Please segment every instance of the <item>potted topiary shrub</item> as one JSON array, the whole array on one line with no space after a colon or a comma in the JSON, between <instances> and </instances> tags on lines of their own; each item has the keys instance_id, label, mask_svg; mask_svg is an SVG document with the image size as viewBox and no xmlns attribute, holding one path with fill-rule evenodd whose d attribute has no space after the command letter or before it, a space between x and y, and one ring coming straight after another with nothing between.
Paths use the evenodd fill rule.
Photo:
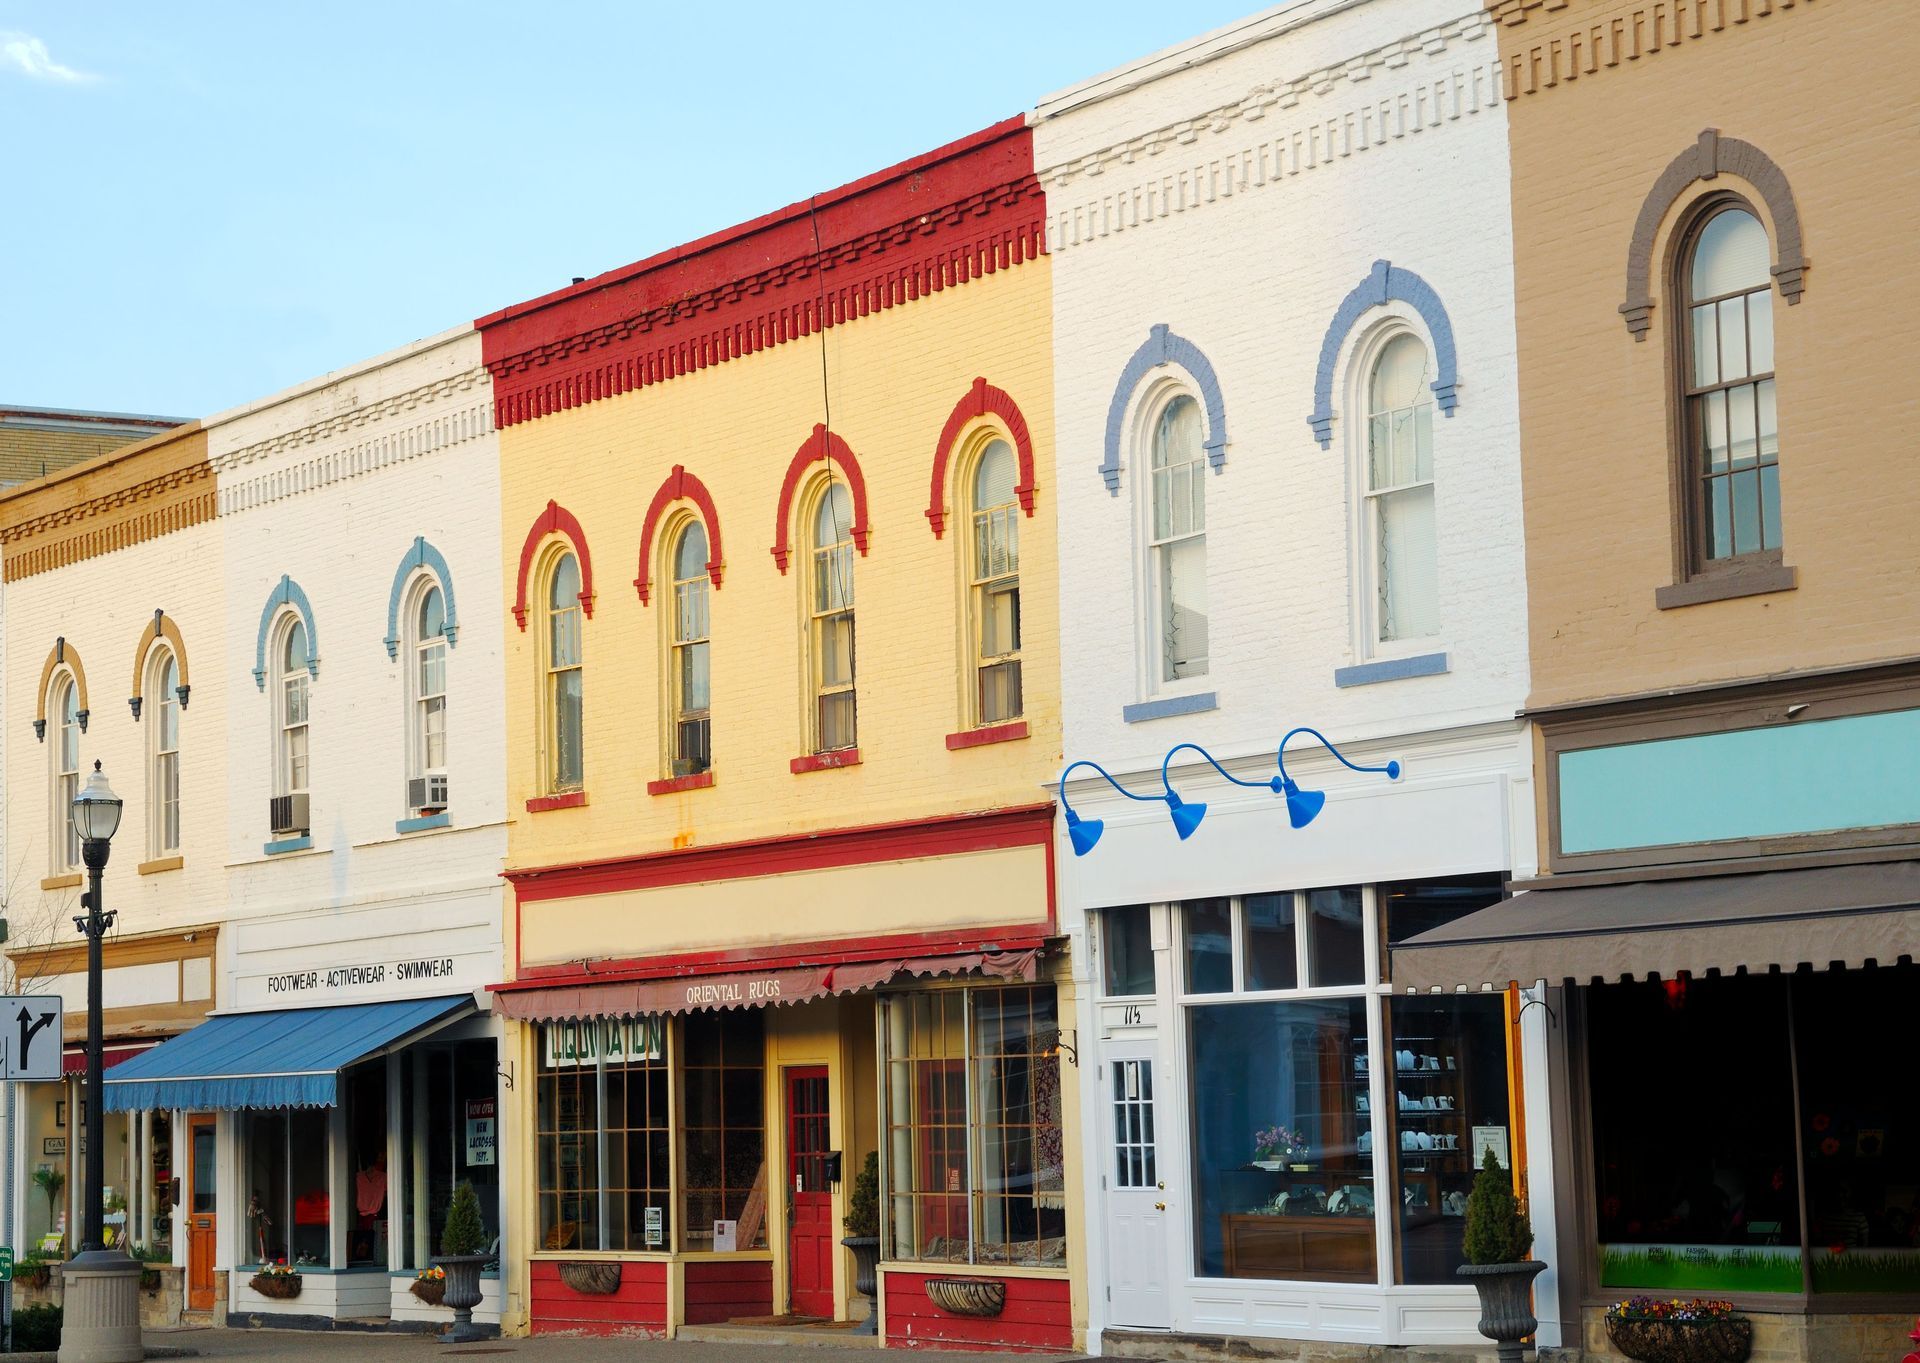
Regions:
<instances>
[{"instance_id":1,"label":"potted topiary shrub","mask_svg":"<svg viewBox=\"0 0 1920 1363\"><path fill-rule=\"evenodd\" d=\"M442 1254L433 1261L446 1274L442 1303L453 1310L454 1322L445 1337L448 1342L468 1342L482 1337L472 1323L472 1308L481 1302L480 1270L490 1257L485 1251L490 1243L481 1215L477 1196L469 1182L462 1181L453 1193L441 1239Z\"/></svg>"},{"instance_id":2,"label":"potted topiary shrub","mask_svg":"<svg viewBox=\"0 0 1920 1363\"><path fill-rule=\"evenodd\" d=\"M1547 1265L1530 1257L1533 1236L1528 1215L1515 1196L1511 1178L1492 1149L1488 1149L1468 1199L1464 1246L1466 1261L1456 1272L1477 1287L1481 1308L1480 1333L1497 1343L1500 1363L1522 1363L1521 1341L1535 1333L1539 1324L1531 1309L1531 1283Z\"/></svg>"},{"instance_id":3,"label":"potted topiary shrub","mask_svg":"<svg viewBox=\"0 0 1920 1363\"><path fill-rule=\"evenodd\" d=\"M876 1281L879 1245L878 1154L870 1151L855 1179L847 1201L847 1210L842 1224L848 1233L840 1242L854 1254L856 1268L855 1290L866 1296L870 1304L869 1314L858 1333L872 1334L877 1331Z\"/></svg>"}]
</instances>

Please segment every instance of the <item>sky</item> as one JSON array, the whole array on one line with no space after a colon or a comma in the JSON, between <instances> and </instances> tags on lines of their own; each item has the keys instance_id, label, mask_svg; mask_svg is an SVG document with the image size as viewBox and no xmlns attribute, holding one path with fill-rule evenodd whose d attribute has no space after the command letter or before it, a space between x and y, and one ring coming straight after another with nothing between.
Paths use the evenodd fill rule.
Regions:
<instances>
[{"instance_id":1,"label":"sky","mask_svg":"<svg viewBox=\"0 0 1920 1363\"><path fill-rule=\"evenodd\" d=\"M1031 108L1041 96L1250 13L1255 0L1071 0L1050 4L825 3L504 3L421 0L214 3L210 0L0 0L0 402L189 417L209 415L833 187Z\"/></svg>"}]
</instances>

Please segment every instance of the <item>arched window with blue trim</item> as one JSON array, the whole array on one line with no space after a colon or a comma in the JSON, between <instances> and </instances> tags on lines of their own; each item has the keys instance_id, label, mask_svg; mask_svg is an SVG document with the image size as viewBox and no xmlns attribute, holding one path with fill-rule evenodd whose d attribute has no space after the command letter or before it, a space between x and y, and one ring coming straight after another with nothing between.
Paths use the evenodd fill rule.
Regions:
<instances>
[{"instance_id":1,"label":"arched window with blue trim","mask_svg":"<svg viewBox=\"0 0 1920 1363\"><path fill-rule=\"evenodd\" d=\"M1373 639L1383 644L1428 637L1439 633L1438 544L1436 529L1430 351L1423 339L1406 329L1392 328L1372 350L1365 385L1366 397L1364 531L1370 570L1370 611Z\"/></svg>"},{"instance_id":2,"label":"arched window with blue trim","mask_svg":"<svg viewBox=\"0 0 1920 1363\"><path fill-rule=\"evenodd\" d=\"M1149 624L1157 683L1165 684L1208 674L1206 463L1202 410L1193 396L1180 391L1163 405L1152 421L1147 538L1150 595Z\"/></svg>"},{"instance_id":3,"label":"arched window with blue trim","mask_svg":"<svg viewBox=\"0 0 1920 1363\"><path fill-rule=\"evenodd\" d=\"M445 810L449 800L447 761L447 682L448 632L446 595L438 578L423 571L411 586L406 614L407 641L404 653L407 663L409 769L406 801L413 816L431 815Z\"/></svg>"}]
</instances>

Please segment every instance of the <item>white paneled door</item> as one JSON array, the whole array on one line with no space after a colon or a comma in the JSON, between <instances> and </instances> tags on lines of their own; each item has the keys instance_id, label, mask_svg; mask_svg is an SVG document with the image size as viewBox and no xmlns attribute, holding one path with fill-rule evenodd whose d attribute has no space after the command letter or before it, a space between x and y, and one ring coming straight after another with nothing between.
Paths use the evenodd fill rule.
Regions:
<instances>
[{"instance_id":1,"label":"white paneled door","mask_svg":"<svg viewBox=\"0 0 1920 1363\"><path fill-rule=\"evenodd\" d=\"M1166 1183L1169 1170L1161 1152L1162 1128L1157 1109L1159 1095L1152 1042L1120 1046L1109 1044L1105 1051L1108 1084L1107 1125L1109 1144L1106 1204L1111 1324L1122 1329L1169 1329L1173 1323L1168 1278L1167 1220L1170 1210Z\"/></svg>"}]
</instances>

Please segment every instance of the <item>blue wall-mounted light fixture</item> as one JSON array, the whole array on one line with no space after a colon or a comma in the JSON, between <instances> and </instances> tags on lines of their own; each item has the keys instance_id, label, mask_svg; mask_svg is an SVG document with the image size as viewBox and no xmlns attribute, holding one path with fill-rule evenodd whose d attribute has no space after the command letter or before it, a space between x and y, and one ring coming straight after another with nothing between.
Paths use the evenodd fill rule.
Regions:
<instances>
[{"instance_id":1,"label":"blue wall-mounted light fixture","mask_svg":"<svg viewBox=\"0 0 1920 1363\"><path fill-rule=\"evenodd\" d=\"M1186 841L1200 825L1207 811L1207 803L1183 800L1170 783L1171 760L1180 751L1191 750L1199 754L1221 776L1236 786L1265 789L1284 796L1291 826L1297 829L1311 823L1325 805L1325 792L1303 789L1285 773L1284 756L1287 743L1300 734L1311 735L1345 766L1357 772L1385 774L1390 780L1398 779L1402 769L1397 759L1380 766L1359 765L1349 760L1319 731L1302 725L1286 733L1276 751L1277 776L1263 780L1246 780L1229 773L1209 752L1197 744L1183 741L1167 751L1162 761L1162 794L1142 795L1128 790L1103 768L1090 760L1076 760L1063 771L1060 778L1061 802L1064 809L1070 843L1076 856L1084 856L1097 844L1104 831L1104 820L1084 818L1071 808L1066 795L1066 781L1080 767L1091 768L1125 798L1145 803L1166 803L1179 840Z\"/></svg>"}]
</instances>

